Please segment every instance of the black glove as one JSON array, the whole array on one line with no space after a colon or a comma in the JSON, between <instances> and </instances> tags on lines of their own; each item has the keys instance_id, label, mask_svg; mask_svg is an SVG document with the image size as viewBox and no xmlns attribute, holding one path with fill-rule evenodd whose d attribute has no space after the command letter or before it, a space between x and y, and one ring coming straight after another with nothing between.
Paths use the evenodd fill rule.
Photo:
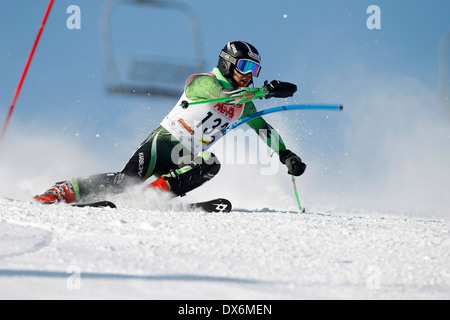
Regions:
<instances>
[{"instance_id":1,"label":"black glove","mask_svg":"<svg viewBox=\"0 0 450 320\"><path fill-rule=\"evenodd\" d=\"M289 150L279 151L280 161L287 166L288 170L288 174L296 176L300 176L301 175L305 172L306 166L298 156Z\"/></svg>"},{"instance_id":2,"label":"black glove","mask_svg":"<svg viewBox=\"0 0 450 320\"><path fill-rule=\"evenodd\" d=\"M287 82L283 82L278 80L274 80L270 82L269 84L267 80L265 80L263 88L265 88L268 92L268 93L265 97L266 99L274 97L277 98L283 98L292 97L293 95L297 90L297 86L294 84Z\"/></svg>"}]
</instances>

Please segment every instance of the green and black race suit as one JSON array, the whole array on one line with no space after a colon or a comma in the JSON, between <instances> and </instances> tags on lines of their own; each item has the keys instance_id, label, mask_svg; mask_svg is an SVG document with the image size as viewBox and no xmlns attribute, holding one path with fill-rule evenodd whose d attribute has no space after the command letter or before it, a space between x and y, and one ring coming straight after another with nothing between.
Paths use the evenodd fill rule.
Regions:
<instances>
[{"instance_id":1,"label":"green and black race suit","mask_svg":"<svg viewBox=\"0 0 450 320\"><path fill-rule=\"evenodd\" d=\"M189 102L207 100L226 97L238 94L254 93L263 92L263 88L235 88L215 67L212 73L193 75L187 80L183 94L177 104L161 123L143 142L124 167L121 172L99 175L71 180L75 190L77 201L81 198L106 191L116 193L123 192L126 187L146 180L152 176L158 178L167 174L172 170L179 174L187 173L192 167L181 163L185 161L186 157L194 159L200 157L206 161L214 159L215 165L220 166L216 158L208 150L222 135L222 131L230 126L237 120L257 112L255 105L252 101L241 101L237 104L215 103L204 103L183 108L180 103L185 100ZM263 118L259 117L247 122L250 127L277 153L286 150L285 145L279 135Z\"/></svg>"}]
</instances>

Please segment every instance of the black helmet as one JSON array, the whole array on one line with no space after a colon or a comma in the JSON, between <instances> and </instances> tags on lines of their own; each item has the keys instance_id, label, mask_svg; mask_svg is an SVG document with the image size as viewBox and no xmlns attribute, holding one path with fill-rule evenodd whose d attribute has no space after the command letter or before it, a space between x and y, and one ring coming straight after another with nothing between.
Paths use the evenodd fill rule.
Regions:
<instances>
[{"instance_id":1,"label":"black helmet","mask_svg":"<svg viewBox=\"0 0 450 320\"><path fill-rule=\"evenodd\" d=\"M242 74L252 72L253 77L258 77L261 68L260 63L261 60L258 52L256 48L250 44L242 41L231 41L224 47L219 56L218 67L223 76L234 83L233 74L233 70L235 69Z\"/></svg>"}]
</instances>

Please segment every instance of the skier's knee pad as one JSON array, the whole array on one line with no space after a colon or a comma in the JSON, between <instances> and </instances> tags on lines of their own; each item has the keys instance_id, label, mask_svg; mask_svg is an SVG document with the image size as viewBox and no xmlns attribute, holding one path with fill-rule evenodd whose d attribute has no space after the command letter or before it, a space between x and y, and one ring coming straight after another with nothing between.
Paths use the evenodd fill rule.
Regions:
<instances>
[{"instance_id":1,"label":"skier's knee pad","mask_svg":"<svg viewBox=\"0 0 450 320\"><path fill-rule=\"evenodd\" d=\"M170 175L166 176L165 179L170 186L172 192L179 196L183 196L188 192L197 188L214 177L220 171L220 163L215 155L209 152L203 152L198 155L193 157L191 156L181 158L179 162L179 169L171 170Z\"/></svg>"}]
</instances>

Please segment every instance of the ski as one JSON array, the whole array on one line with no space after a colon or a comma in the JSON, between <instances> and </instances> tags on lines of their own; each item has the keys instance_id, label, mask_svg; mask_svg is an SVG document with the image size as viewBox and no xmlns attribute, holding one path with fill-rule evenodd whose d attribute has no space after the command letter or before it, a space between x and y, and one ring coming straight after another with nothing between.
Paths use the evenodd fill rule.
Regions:
<instances>
[{"instance_id":1,"label":"ski","mask_svg":"<svg viewBox=\"0 0 450 320\"><path fill-rule=\"evenodd\" d=\"M193 211L198 209L203 211L212 213L214 212L223 213L227 213L231 211L232 205L230 201L222 198L217 198L219 199L215 199L203 202L198 202L189 204L189 206ZM112 208L118 208L113 202L109 201L97 201L99 202L88 203L72 204L72 206L77 207L90 207L103 208L107 207Z\"/></svg>"},{"instance_id":2,"label":"ski","mask_svg":"<svg viewBox=\"0 0 450 320\"><path fill-rule=\"evenodd\" d=\"M200 210L212 213L216 212L221 213L227 213L231 211L232 205L230 201L222 198L217 198L219 199L215 199L203 202L198 202L189 204L189 207L193 210ZM118 208L113 202L109 201L97 201L99 202L74 204L70 206L79 207L86 207L103 208L107 207L112 208Z\"/></svg>"},{"instance_id":3,"label":"ski","mask_svg":"<svg viewBox=\"0 0 450 320\"><path fill-rule=\"evenodd\" d=\"M102 208L108 208L106 207L113 208L117 208L117 207L113 202L109 201L97 201L99 202L85 203L79 203L71 204L71 206L76 207L85 207Z\"/></svg>"},{"instance_id":4,"label":"ski","mask_svg":"<svg viewBox=\"0 0 450 320\"><path fill-rule=\"evenodd\" d=\"M232 209L232 205L230 201L226 199L220 198L216 199L215 199L203 202L199 202L190 204L191 208L195 210L198 209L208 212L226 213L230 212Z\"/></svg>"}]
</instances>

